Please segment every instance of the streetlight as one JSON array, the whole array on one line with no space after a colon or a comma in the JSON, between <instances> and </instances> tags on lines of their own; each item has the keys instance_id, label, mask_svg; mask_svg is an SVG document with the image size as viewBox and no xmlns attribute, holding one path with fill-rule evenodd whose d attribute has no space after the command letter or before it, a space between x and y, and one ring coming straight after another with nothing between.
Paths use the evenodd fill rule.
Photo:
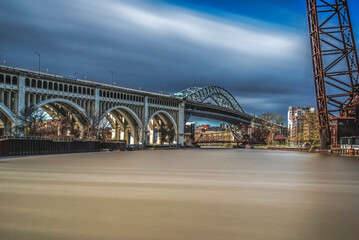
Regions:
<instances>
[{"instance_id":1,"label":"streetlight","mask_svg":"<svg viewBox=\"0 0 359 240\"><path fill-rule=\"evenodd\" d=\"M37 55L38 55L39 59L39 74L40 72L41 68L40 70L41 57L40 53L36 52L33 53Z\"/></svg>"},{"instance_id":2,"label":"streetlight","mask_svg":"<svg viewBox=\"0 0 359 240\"><path fill-rule=\"evenodd\" d=\"M111 73L112 79L113 84L115 85L115 82L113 80L113 74L114 74L112 70L109 69L107 70Z\"/></svg>"}]
</instances>

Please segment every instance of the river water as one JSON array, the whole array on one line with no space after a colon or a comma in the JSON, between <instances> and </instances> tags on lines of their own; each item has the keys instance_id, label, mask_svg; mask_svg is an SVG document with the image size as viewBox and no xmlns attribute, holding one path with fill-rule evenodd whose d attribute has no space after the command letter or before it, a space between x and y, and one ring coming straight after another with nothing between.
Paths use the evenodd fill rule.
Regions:
<instances>
[{"instance_id":1,"label":"river water","mask_svg":"<svg viewBox=\"0 0 359 240\"><path fill-rule=\"evenodd\" d=\"M229 239L238 240L359 240L359 158L290 152L283 152L252 150L169 150L125 152L110 152L0 159L0 240L16 240L29 239L34 240L78 239L168 240L225 240Z\"/></svg>"}]
</instances>

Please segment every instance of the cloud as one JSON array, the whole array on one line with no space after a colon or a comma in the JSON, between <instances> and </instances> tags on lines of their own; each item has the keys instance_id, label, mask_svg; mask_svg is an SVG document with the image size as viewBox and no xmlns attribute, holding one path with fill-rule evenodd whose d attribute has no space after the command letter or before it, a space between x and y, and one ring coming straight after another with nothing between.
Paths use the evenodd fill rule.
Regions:
<instances>
[{"instance_id":1,"label":"cloud","mask_svg":"<svg viewBox=\"0 0 359 240\"><path fill-rule=\"evenodd\" d=\"M154 1L126 0L65 0L61 1L49 0L13 0L1 3L0 12L0 29L6 33L0 40L0 51L2 56L7 58L9 63L17 66L36 69L37 63L33 51L40 51L43 59L43 68L58 74L71 75L75 72L79 72L78 76L102 82L109 83L110 77L106 69L112 69L115 73L115 79L119 85L155 91L164 91L168 93L174 93L191 86L218 85L227 89L241 101L245 110L260 97L266 97L268 111L288 103L287 95L300 94L310 97L313 91L306 86L312 83L311 76L308 43L298 30L245 17L226 14L216 15Z\"/></svg>"},{"instance_id":2,"label":"cloud","mask_svg":"<svg viewBox=\"0 0 359 240\"><path fill-rule=\"evenodd\" d=\"M288 59L288 54L293 53L298 43L297 39L289 34L282 34L270 32L250 25L240 24L213 17L195 12L173 7L159 8L154 9L150 7L139 7L137 3L136 6L125 3L109 2L109 11L111 8L113 14L120 20L135 25L138 30L146 30L154 34L161 35L165 37L172 37L203 46L230 51L235 51L233 53L253 55L264 57Z\"/></svg>"}]
</instances>

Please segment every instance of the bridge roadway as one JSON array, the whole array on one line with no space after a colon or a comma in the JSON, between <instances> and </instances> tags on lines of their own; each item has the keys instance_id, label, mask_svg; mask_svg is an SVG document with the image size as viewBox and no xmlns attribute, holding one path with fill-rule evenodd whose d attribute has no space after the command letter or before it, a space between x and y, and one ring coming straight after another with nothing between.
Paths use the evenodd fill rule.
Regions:
<instances>
[{"instance_id":1,"label":"bridge roadway","mask_svg":"<svg viewBox=\"0 0 359 240\"><path fill-rule=\"evenodd\" d=\"M115 138L133 144L153 144L155 140L155 130L162 126L176 130L174 143L183 144L184 140L184 130L185 120L191 116L199 116L228 122L234 124L242 123L250 124L251 116L245 113L238 103L228 91L218 87L192 88L182 92L182 96L173 96L126 88L68 77L16 68L0 66L0 127L3 135L11 135L15 126L20 124L20 115L25 109L34 108L41 108L55 119L64 116L69 117L80 131L84 130L88 125L105 118L110 122L115 132ZM205 103L209 98L217 105Z\"/></svg>"},{"instance_id":2,"label":"bridge roadway","mask_svg":"<svg viewBox=\"0 0 359 240\"><path fill-rule=\"evenodd\" d=\"M253 116L239 111L219 106L207 103L202 103L185 100L185 113L186 119L192 116L202 117L205 118L214 119L226 122L235 125L239 123L246 124L250 125L253 118Z\"/></svg>"}]
</instances>

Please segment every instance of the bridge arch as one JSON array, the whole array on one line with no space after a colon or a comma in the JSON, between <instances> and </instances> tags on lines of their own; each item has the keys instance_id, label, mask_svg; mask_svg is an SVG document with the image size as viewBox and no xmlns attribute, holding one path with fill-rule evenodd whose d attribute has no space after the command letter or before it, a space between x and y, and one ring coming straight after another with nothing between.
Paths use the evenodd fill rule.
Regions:
<instances>
[{"instance_id":1,"label":"bridge arch","mask_svg":"<svg viewBox=\"0 0 359 240\"><path fill-rule=\"evenodd\" d=\"M151 121L151 119L157 115L159 115L163 114L164 115L168 118L175 129L177 132L177 126L176 122L172 116L171 114L166 111L162 110L158 110L160 111L157 111L154 113L149 117L149 121ZM162 118L163 120L163 118L161 115Z\"/></svg>"},{"instance_id":2,"label":"bridge arch","mask_svg":"<svg viewBox=\"0 0 359 240\"><path fill-rule=\"evenodd\" d=\"M12 130L12 128L16 123L16 117L15 115L7 106L0 102L0 128L3 128L3 131L0 132L0 135L4 134L5 135L10 135Z\"/></svg>"},{"instance_id":3,"label":"bridge arch","mask_svg":"<svg viewBox=\"0 0 359 240\"><path fill-rule=\"evenodd\" d=\"M16 121L16 117L15 115L6 105L1 102L0 103L0 111L7 119L11 121L11 122L13 125Z\"/></svg>"},{"instance_id":4,"label":"bridge arch","mask_svg":"<svg viewBox=\"0 0 359 240\"><path fill-rule=\"evenodd\" d=\"M117 105L109 109L101 115L100 119L108 118L109 115L112 115L112 122L111 124L114 129L115 133L115 140L126 140L130 144L142 144L142 133L143 125L140 119L136 113L129 107ZM113 125L117 123L119 127ZM127 130L127 124L130 127Z\"/></svg>"},{"instance_id":5,"label":"bridge arch","mask_svg":"<svg viewBox=\"0 0 359 240\"><path fill-rule=\"evenodd\" d=\"M221 87L215 86L209 86L205 87L192 87L184 90L174 95L177 97L179 97L189 101L197 102L202 103L206 101L207 99L211 99L219 106L244 113L244 111L240 104L237 101L230 92L229 92L225 89Z\"/></svg>"},{"instance_id":6,"label":"bridge arch","mask_svg":"<svg viewBox=\"0 0 359 240\"><path fill-rule=\"evenodd\" d=\"M160 140L158 134L156 137L156 131L158 132L161 127L167 127L165 128L171 131L173 130L173 134L174 134L172 141L173 142L177 143L178 141L178 131L177 124L175 120L172 115L168 112L163 110L160 110L155 112L148 118L148 122L146 123L146 127L148 131L147 139L147 143L152 144L159 144Z\"/></svg>"},{"instance_id":7,"label":"bridge arch","mask_svg":"<svg viewBox=\"0 0 359 240\"><path fill-rule=\"evenodd\" d=\"M142 128L143 126L141 121L136 113L131 109L125 106L114 106L106 111L106 112L102 114L101 119L105 118L107 114L108 114L113 111L118 110L124 113L125 112L127 112L127 117L129 116L133 117L137 125ZM133 124L133 121L132 122Z\"/></svg>"},{"instance_id":8,"label":"bridge arch","mask_svg":"<svg viewBox=\"0 0 359 240\"><path fill-rule=\"evenodd\" d=\"M44 109L44 107L48 105L52 108L57 109L58 111L58 109L55 104L59 105L60 106L65 109L66 113L69 113L73 115L76 121L82 125L82 127L92 122L92 119L88 114L85 109L82 108L82 107L75 103L67 99L55 98L51 98L53 99L48 99L41 102L35 105L34 108L43 108L45 112L50 113L49 115L51 116L51 110L49 109Z\"/></svg>"}]
</instances>

